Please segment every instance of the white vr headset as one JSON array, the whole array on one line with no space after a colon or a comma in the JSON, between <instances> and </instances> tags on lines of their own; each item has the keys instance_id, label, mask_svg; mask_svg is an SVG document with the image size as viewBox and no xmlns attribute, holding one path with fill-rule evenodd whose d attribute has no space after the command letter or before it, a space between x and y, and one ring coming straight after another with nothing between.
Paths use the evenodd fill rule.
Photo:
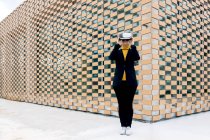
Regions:
<instances>
[{"instance_id":1,"label":"white vr headset","mask_svg":"<svg viewBox=\"0 0 210 140\"><path fill-rule=\"evenodd\" d=\"M133 37L132 34L133 33L126 33L124 32L119 34L119 39L123 40L124 39L131 39Z\"/></svg>"}]
</instances>

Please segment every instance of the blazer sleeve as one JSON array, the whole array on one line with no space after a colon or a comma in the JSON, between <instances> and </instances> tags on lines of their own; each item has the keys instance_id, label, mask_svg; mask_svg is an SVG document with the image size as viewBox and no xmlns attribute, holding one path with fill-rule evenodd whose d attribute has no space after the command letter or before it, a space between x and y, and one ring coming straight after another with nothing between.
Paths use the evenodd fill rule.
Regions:
<instances>
[{"instance_id":1,"label":"blazer sleeve","mask_svg":"<svg viewBox=\"0 0 210 140\"><path fill-rule=\"evenodd\" d=\"M133 61L135 61L140 60L140 56L137 50L135 45L132 46L134 51L133 54Z\"/></svg>"},{"instance_id":2,"label":"blazer sleeve","mask_svg":"<svg viewBox=\"0 0 210 140\"><path fill-rule=\"evenodd\" d=\"M117 58L117 52L118 50L121 46L119 44L115 44L114 48L110 54L109 59L112 60L116 60Z\"/></svg>"}]
</instances>

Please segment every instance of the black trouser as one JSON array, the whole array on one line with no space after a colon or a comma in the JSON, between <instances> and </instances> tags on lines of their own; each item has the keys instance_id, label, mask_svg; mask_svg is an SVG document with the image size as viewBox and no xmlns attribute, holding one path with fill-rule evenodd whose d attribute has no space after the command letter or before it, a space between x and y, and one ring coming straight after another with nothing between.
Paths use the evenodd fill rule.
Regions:
<instances>
[{"instance_id":1,"label":"black trouser","mask_svg":"<svg viewBox=\"0 0 210 140\"><path fill-rule=\"evenodd\" d=\"M128 85L127 81L122 81L120 86L118 87L114 87L114 90L116 94L118 102L118 111L120 119L121 125L122 127L126 127L130 126L131 127L133 115L133 100L135 95L136 87L134 87L128 86Z\"/></svg>"}]
</instances>

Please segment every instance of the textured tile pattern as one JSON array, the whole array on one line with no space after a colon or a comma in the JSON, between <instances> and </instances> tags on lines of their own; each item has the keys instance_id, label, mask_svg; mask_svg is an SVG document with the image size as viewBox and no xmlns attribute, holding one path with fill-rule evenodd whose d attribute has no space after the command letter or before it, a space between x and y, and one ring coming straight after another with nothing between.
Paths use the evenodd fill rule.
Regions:
<instances>
[{"instance_id":1,"label":"textured tile pattern","mask_svg":"<svg viewBox=\"0 0 210 140\"><path fill-rule=\"evenodd\" d=\"M209 110L209 105L208 101L210 92L210 56L209 41L210 37L209 28L209 11L210 5L207 0L196 1L180 0L134 0L130 1L126 0L119 1L115 0L95 0L97 1L85 0L70 1L64 0L27 0L12 13L0 23L0 97L8 99L34 103L58 107L104 114L118 116L118 105L114 91L111 86L114 74L115 66L115 62L108 59L114 44L117 40L117 33L124 31L132 31L134 34L134 42L141 57L141 61L136 61L135 67L138 84L135 98L133 103L134 111L134 118L147 121L156 121L197 112Z\"/></svg>"}]
</instances>

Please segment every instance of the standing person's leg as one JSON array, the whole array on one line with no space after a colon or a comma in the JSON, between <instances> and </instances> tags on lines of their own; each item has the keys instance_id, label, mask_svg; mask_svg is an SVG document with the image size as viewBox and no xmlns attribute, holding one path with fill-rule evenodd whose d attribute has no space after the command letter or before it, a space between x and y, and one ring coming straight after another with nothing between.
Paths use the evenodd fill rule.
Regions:
<instances>
[{"instance_id":1,"label":"standing person's leg","mask_svg":"<svg viewBox=\"0 0 210 140\"><path fill-rule=\"evenodd\" d=\"M126 100L125 89L125 82L121 82L123 83L118 87L115 87L114 90L115 91L118 103L118 111L121 124L122 127L126 127L126 117L127 115L126 112L127 114L126 109L126 105L125 107L126 103L125 105L127 98Z\"/></svg>"},{"instance_id":2,"label":"standing person's leg","mask_svg":"<svg viewBox=\"0 0 210 140\"><path fill-rule=\"evenodd\" d=\"M128 92L127 103L128 101L127 106L127 111L128 109L127 116L127 126L131 127L132 123L133 115L133 100L135 95L136 89L136 87L128 87L129 92L128 90Z\"/></svg>"},{"instance_id":3,"label":"standing person's leg","mask_svg":"<svg viewBox=\"0 0 210 140\"><path fill-rule=\"evenodd\" d=\"M123 105L123 115L125 126L128 127L128 126L131 127L132 120L133 116L133 101L136 89L136 87L133 87L129 86L127 81L125 81L121 87L122 91L121 93L123 93L123 96L121 94L121 97L123 97L123 100L122 102L124 103L120 105Z\"/></svg>"}]
</instances>

